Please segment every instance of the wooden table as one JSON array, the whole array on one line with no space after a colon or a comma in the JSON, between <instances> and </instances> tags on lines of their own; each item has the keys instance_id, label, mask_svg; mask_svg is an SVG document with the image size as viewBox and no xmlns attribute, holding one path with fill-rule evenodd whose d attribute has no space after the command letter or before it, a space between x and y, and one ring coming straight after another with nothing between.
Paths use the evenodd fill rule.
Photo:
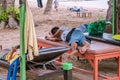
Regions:
<instances>
[{"instance_id":1,"label":"wooden table","mask_svg":"<svg viewBox=\"0 0 120 80\"><path fill-rule=\"evenodd\" d=\"M76 56L83 57L87 59L88 59L88 60L91 65L93 69L93 80L98 80L98 75L99 75L98 72L98 64L99 60L107 59L112 58L116 58L118 66L117 75L116 77L109 77L102 75L99 76L101 77L105 79L103 80L120 80L120 46L119 46L108 44L101 42L96 41L92 41L89 51L88 49L84 55L82 55L79 53L75 54ZM55 46L63 46L70 47L66 44L68 43L62 42L54 42L38 38L38 44L41 48L42 46L46 47ZM74 70L79 70L79 68L77 68L73 67ZM69 53L72 51L70 50L67 52Z\"/></svg>"}]
</instances>

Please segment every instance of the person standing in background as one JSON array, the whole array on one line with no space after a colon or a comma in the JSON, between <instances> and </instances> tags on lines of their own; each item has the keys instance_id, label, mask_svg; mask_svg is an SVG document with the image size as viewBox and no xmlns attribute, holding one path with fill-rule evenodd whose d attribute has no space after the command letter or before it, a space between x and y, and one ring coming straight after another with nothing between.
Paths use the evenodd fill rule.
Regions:
<instances>
[{"instance_id":1,"label":"person standing in background","mask_svg":"<svg viewBox=\"0 0 120 80\"><path fill-rule=\"evenodd\" d=\"M58 0L54 0L54 9L55 7L57 13L58 9L59 4Z\"/></svg>"},{"instance_id":2,"label":"person standing in background","mask_svg":"<svg viewBox=\"0 0 120 80\"><path fill-rule=\"evenodd\" d=\"M43 8L42 0L37 0L38 6L39 8Z\"/></svg>"},{"instance_id":3,"label":"person standing in background","mask_svg":"<svg viewBox=\"0 0 120 80\"><path fill-rule=\"evenodd\" d=\"M109 0L108 2L108 6L109 6L107 11L106 20L107 21L112 21L112 0Z\"/></svg>"}]
</instances>

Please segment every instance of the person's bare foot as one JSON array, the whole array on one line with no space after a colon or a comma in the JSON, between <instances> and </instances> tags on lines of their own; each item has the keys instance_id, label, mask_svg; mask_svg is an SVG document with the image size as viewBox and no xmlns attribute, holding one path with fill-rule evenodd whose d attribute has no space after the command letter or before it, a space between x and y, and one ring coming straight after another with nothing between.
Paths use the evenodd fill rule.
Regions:
<instances>
[{"instance_id":1,"label":"person's bare foot","mask_svg":"<svg viewBox=\"0 0 120 80\"><path fill-rule=\"evenodd\" d=\"M87 48L85 47L78 47L79 52L82 54L84 54L87 50Z\"/></svg>"},{"instance_id":2,"label":"person's bare foot","mask_svg":"<svg viewBox=\"0 0 120 80\"><path fill-rule=\"evenodd\" d=\"M74 54L78 53L78 50L74 50L74 52L73 50L69 56L69 59L74 59Z\"/></svg>"},{"instance_id":3,"label":"person's bare foot","mask_svg":"<svg viewBox=\"0 0 120 80\"><path fill-rule=\"evenodd\" d=\"M72 50L72 51L77 50L77 44L78 43L74 42L71 44Z\"/></svg>"}]
</instances>

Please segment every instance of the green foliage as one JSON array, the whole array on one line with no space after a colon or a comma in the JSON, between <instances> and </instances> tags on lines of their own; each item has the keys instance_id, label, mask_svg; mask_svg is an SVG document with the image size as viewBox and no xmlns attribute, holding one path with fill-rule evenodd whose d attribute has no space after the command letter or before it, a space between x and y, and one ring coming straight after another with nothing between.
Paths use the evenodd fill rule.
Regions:
<instances>
[{"instance_id":1,"label":"green foliage","mask_svg":"<svg viewBox=\"0 0 120 80\"><path fill-rule=\"evenodd\" d=\"M104 30L106 27L106 21L104 20L99 20L101 21L94 22L88 25L87 29L89 33L89 35L102 35L104 31Z\"/></svg>"},{"instance_id":2,"label":"green foliage","mask_svg":"<svg viewBox=\"0 0 120 80\"><path fill-rule=\"evenodd\" d=\"M0 2L0 12L2 8L2 4Z\"/></svg>"},{"instance_id":3,"label":"green foliage","mask_svg":"<svg viewBox=\"0 0 120 80\"><path fill-rule=\"evenodd\" d=\"M20 13L18 8L14 8L14 13L15 17L14 15L16 21L18 21L19 23L20 17Z\"/></svg>"},{"instance_id":4,"label":"green foliage","mask_svg":"<svg viewBox=\"0 0 120 80\"><path fill-rule=\"evenodd\" d=\"M102 18L104 17L100 16L98 17L99 21L102 20L104 19Z\"/></svg>"},{"instance_id":5,"label":"green foliage","mask_svg":"<svg viewBox=\"0 0 120 80\"><path fill-rule=\"evenodd\" d=\"M2 7L2 4L0 4L0 11Z\"/></svg>"},{"instance_id":6,"label":"green foliage","mask_svg":"<svg viewBox=\"0 0 120 80\"><path fill-rule=\"evenodd\" d=\"M13 15L13 16L18 23L20 19L19 10L20 9L10 6L5 10L1 10L0 13L0 22L3 21L7 21L9 15Z\"/></svg>"},{"instance_id":7,"label":"green foliage","mask_svg":"<svg viewBox=\"0 0 120 80\"><path fill-rule=\"evenodd\" d=\"M0 13L0 23L2 21L6 21L8 18L7 14L5 10L2 10Z\"/></svg>"},{"instance_id":8,"label":"green foliage","mask_svg":"<svg viewBox=\"0 0 120 80\"><path fill-rule=\"evenodd\" d=\"M3 5L1 4L0 4L1 7Z\"/></svg>"}]
</instances>

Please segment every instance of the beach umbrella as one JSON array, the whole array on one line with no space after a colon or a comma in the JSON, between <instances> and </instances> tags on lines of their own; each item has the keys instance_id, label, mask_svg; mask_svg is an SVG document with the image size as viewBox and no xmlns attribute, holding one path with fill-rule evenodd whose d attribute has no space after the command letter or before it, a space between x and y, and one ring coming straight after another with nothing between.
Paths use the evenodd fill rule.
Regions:
<instances>
[{"instance_id":1,"label":"beach umbrella","mask_svg":"<svg viewBox=\"0 0 120 80\"><path fill-rule=\"evenodd\" d=\"M25 53L28 53L28 57L27 59L31 60L35 57L33 56L38 56L38 49L37 40L35 32L34 23L32 13L28 4L27 0L22 0L20 3L20 48L21 46L20 50L21 54L20 52L20 80L26 80L26 60Z\"/></svg>"}]
</instances>

